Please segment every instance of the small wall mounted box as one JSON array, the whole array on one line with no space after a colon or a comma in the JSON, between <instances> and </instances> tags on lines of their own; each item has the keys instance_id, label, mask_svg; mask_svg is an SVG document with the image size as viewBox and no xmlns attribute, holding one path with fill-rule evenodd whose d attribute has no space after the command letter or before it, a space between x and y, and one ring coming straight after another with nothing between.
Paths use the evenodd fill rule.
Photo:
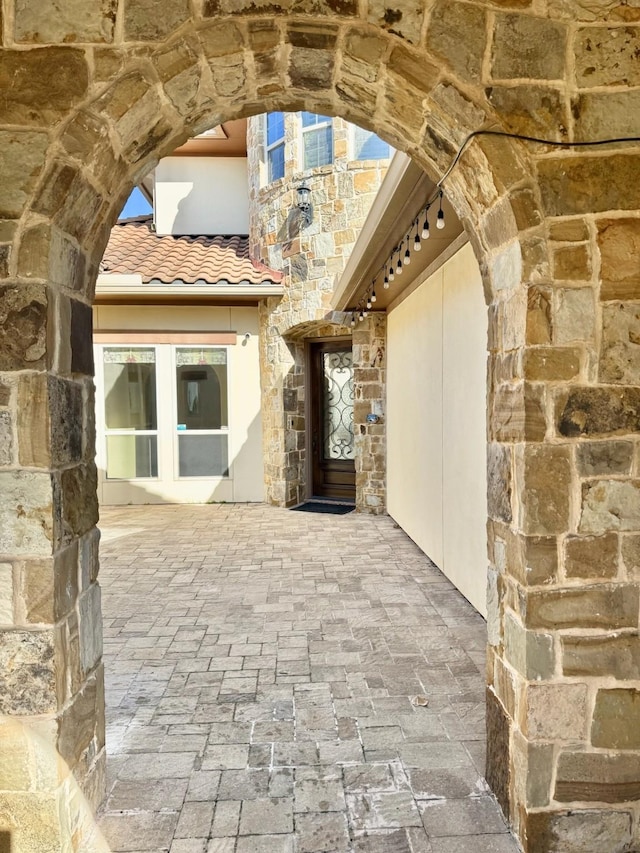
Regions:
<instances>
[{"instance_id":1,"label":"small wall mounted box","mask_svg":"<svg viewBox=\"0 0 640 853\"><path fill-rule=\"evenodd\" d=\"M380 416L374 413L369 413L366 417L367 423L373 424L377 424L380 420Z\"/></svg>"}]
</instances>

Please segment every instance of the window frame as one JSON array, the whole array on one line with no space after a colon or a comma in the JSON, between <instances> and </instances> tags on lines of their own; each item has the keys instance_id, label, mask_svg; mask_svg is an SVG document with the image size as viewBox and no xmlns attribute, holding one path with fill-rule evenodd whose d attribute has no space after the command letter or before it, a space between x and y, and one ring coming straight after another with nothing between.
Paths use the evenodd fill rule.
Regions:
<instances>
[{"instance_id":1,"label":"window frame","mask_svg":"<svg viewBox=\"0 0 640 853\"><path fill-rule=\"evenodd\" d=\"M285 150L286 128L286 113L279 111L265 114L264 135L264 143L265 159L267 175L267 183L272 183L283 178L286 170L286 154ZM282 136L277 138L274 142L269 143L269 116L278 114L282 116ZM282 174L277 177L272 177L272 164L271 155L273 151L281 147L283 151L283 157Z\"/></svg>"},{"instance_id":2,"label":"window frame","mask_svg":"<svg viewBox=\"0 0 640 853\"><path fill-rule=\"evenodd\" d=\"M333 118L330 116L322 116L323 121L317 122L306 127L304 126L303 115L313 115L319 117L319 114L312 113L308 111L300 111L297 116L299 127L299 167L301 171L308 172L331 165L335 162L335 154L334 133ZM313 166L307 166L305 159L305 134L326 130L329 127L331 134L331 144L330 159L325 163Z\"/></svg>"},{"instance_id":3,"label":"window frame","mask_svg":"<svg viewBox=\"0 0 640 853\"><path fill-rule=\"evenodd\" d=\"M158 346L154 344L147 344L105 343L97 345L101 357L96 360L96 370L100 391L96 401L96 417L102 431L100 443L101 458L98 463L102 462L105 482L120 483L147 481L160 481L162 477L160 426L159 375L159 361ZM105 368L104 355L109 350L153 350L154 356L155 411L156 429L111 428L107 426ZM109 476L108 439L112 436L155 436L156 442L156 475L127 477L119 477Z\"/></svg>"},{"instance_id":4,"label":"window frame","mask_svg":"<svg viewBox=\"0 0 640 853\"><path fill-rule=\"evenodd\" d=\"M170 344L171 384L171 400L172 420L170 426L172 437L173 480L178 481L209 480L227 480L232 479L231 415L232 409L232 389L230 381L232 349L230 345L210 344L182 344ZM177 350L192 349L197 348L204 350L224 350L226 354L226 360L225 364L227 384L226 392L227 396L227 425L218 429L179 430L178 425ZM227 457L226 474L217 475L209 474L191 476L180 474L179 440L181 435L227 435Z\"/></svg>"}]
</instances>

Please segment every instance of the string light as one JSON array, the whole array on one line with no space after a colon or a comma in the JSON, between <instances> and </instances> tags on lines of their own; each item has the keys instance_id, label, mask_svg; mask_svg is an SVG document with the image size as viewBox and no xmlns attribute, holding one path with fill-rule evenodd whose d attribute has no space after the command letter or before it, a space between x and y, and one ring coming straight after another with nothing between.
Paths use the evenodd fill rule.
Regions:
<instances>
[{"instance_id":1,"label":"string light","mask_svg":"<svg viewBox=\"0 0 640 853\"><path fill-rule=\"evenodd\" d=\"M355 312L352 312L350 322L350 326L353 327L356 325Z\"/></svg>"},{"instance_id":2,"label":"string light","mask_svg":"<svg viewBox=\"0 0 640 853\"><path fill-rule=\"evenodd\" d=\"M403 264L405 265L403 266L408 266L410 264L411 260L410 251L408 247L407 248L405 252Z\"/></svg>"},{"instance_id":3,"label":"string light","mask_svg":"<svg viewBox=\"0 0 640 853\"><path fill-rule=\"evenodd\" d=\"M409 243L412 230L415 224L416 231L413 247L414 251L422 251L421 241L430 239L429 209L439 199L439 207L436 220L436 227L440 230L445 229L445 214L442 206L443 200L443 191L442 186L458 163L470 142L478 136L492 136L513 139L565 149L581 147L640 142L640 136L618 137L595 140L569 141L550 140L537 137L486 128L481 128L468 134L448 167L435 186L435 191L426 203L424 209L424 219L421 231L419 226L420 214L414 220L405 239L400 244L395 246L380 270L385 272L383 283L384 289L388 289L395 276L402 274L402 249L405 242ZM362 321L366 315L359 305L352 317L359 313L359 319ZM410 252L408 247L405 253L405 265L410 264ZM397 266L394 272L395 253L399 253ZM370 301L375 302L373 287L375 278L372 287Z\"/></svg>"},{"instance_id":4,"label":"string light","mask_svg":"<svg viewBox=\"0 0 640 853\"><path fill-rule=\"evenodd\" d=\"M443 191L440 189L439 198L439 208L437 216L436 227L441 230L445 228L445 223L444 212L442 208Z\"/></svg>"},{"instance_id":5,"label":"string light","mask_svg":"<svg viewBox=\"0 0 640 853\"><path fill-rule=\"evenodd\" d=\"M371 309L372 305L372 301L371 296L368 296L366 306L367 309Z\"/></svg>"},{"instance_id":6,"label":"string light","mask_svg":"<svg viewBox=\"0 0 640 853\"><path fill-rule=\"evenodd\" d=\"M430 227L428 218L428 214L430 205L427 205L424 216L425 216L421 235L422 239L425 240L429 239L430 235Z\"/></svg>"},{"instance_id":7,"label":"string light","mask_svg":"<svg viewBox=\"0 0 640 853\"><path fill-rule=\"evenodd\" d=\"M372 286L371 298L370 299L371 303L375 303L377 300L376 294L375 292L375 288Z\"/></svg>"}]
</instances>

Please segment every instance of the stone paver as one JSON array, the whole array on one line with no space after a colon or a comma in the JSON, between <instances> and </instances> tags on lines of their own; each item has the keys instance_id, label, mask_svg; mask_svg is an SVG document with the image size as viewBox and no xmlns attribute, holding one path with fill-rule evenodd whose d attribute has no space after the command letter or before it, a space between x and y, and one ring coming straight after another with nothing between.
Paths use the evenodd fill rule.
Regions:
<instances>
[{"instance_id":1,"label":"stone paver","mask_svg":"<svg viewBox=\"0 0 640 853\"><path fill-rule=\"evenodd\" d=\"M364 853L515 853L519 850L483 780L485 623L390 518L351 514L344 516L305 514L259 505L102 508L101 580L104 612L109 794L99 823L114 852L150 850L160 853ZM415 696L426 697L427 705L413 704Z\"/></svg>"}]
</instances>

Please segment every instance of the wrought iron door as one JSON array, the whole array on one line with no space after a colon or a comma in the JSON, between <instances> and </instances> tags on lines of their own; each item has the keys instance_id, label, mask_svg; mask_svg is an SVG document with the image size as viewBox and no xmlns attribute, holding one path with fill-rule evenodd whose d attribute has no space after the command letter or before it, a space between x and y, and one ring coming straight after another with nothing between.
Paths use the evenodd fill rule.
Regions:
<instances>
[{"instance_id":1,"label":"wrought iron door","mask_svg":"<svg viewBox=\"0 0 640 853\"><path fill-rule=\"evenodd\" d=\"M311 348L312 380L312 396L311 441L313 480L312 494L321 497L329 497L350 500L355 499L355 482L353 404L354 395L352 350L350 341L314 343Z\"/></svg>"}]
</instances>

